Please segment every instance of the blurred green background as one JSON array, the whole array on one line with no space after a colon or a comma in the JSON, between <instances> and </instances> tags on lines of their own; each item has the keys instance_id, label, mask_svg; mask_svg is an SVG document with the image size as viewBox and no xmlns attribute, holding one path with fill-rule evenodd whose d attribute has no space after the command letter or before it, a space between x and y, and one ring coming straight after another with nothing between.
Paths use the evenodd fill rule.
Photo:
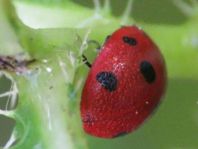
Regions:
<instances>
[{"instance_id":1,"label":"blurred green background","mask_svg":"<svg viewBox=\"0 0 198 149\"><path fill-rule=\"evenodd\" d=\"M133 0L132 10L130 14L133 23L140 25L154 40L161 50L164 55L167 64L168 74L168 80L167 91L160 105L152 117L148 120L136 131L128 135L114 139L102 139L93 137L85 134L88 141L88 146L92 149L108 149L112 148L117 149L198 149L198 64L198 2L193 0L189 1L181 0L176 1L172 0ZM76 20L72 22L67 20L68 12L66 11L67 5L67 1L55 0L23 0L22 2L16 1L15 5L19 16L25 24L33 28L41 28L72 27ZM107 35L121 25L114 23L101 24L94 24L90 37L102 43ZM126 8L128 1L112 0L111 3L112 13L113 19L116 19L115 23L120 20L123 12ZM94 4L92 0L73 0L73 2L81 7L84 7L88 10L84 12L85 17L91 17L92 13L90 13L94 8ZM6 127L13 128L14 122L7 124L6 122L11 120L5 120L4 116L0 115L0 142L5 143L5 138L9 138L5 134ZM6 87L5 78L0 80L0 93L4 92ZM93 52L88 52L88 58L93 59L97 54ZM0 97L0 108L3 109L6 102ZM102 6L105 2L101 1Z\"/></svg>"}]
</instances>

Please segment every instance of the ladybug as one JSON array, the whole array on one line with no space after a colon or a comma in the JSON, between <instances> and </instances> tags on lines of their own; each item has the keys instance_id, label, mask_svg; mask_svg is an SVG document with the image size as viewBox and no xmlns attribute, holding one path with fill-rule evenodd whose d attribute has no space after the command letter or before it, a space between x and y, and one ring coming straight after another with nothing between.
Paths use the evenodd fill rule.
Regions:
<instances>
[{"instance_id":1,"label":"ladybug","mask_svg":"<svg viewBox=\"0 0 198 149\"><path fill-rule=\"evenodd\" d=\"M163 57L155 43L148 37L144 31L135 26L124 26L116 31L107 38L90 70L82 92L81 103L80 108L83 127L86 132L91 135L104 138L114 138L131 132L138 128L151 114L159 103L165 91L167 78L165 62Z\"/></svg>"}]
</instances>

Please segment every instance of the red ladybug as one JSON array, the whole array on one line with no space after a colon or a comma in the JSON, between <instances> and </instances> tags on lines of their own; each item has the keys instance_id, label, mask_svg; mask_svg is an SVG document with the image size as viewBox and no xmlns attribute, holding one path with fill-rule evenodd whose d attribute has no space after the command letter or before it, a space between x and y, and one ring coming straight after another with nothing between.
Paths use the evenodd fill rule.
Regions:
<instances>
[{"instance_id":1,"label":"red ladybug","mask_svg":"<svg viewBox=\"0 0 198 149\"><path fill-rule=\"evenodd\" d=\"M82 92L81 107L81 114L84 130L88 133L95 136L105 138L112 138L131 132L143 123L154 110L158 104L165 90L166 82L166 69L164 59L155 43L140 29L135 26L124 26L113 33L106 41L101 49L101 51L93 64L88 76Z\"/></svg>"}]
</instances>

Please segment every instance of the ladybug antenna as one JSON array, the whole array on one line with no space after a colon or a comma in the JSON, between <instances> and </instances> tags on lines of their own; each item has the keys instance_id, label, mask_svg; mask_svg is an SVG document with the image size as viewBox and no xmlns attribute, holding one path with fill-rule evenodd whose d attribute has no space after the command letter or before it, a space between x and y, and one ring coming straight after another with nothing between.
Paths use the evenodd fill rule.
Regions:
<instances>
[{"instance_id":1,"label":"ladybug antenna","mask_svg":"<svg viewBox=\"0 0 198 149\"><path fill-rule=\"evenodd\" d=\"M82 55L84 64L86 64L90 69L92 65L91 64L88 60L86 56L84 54Z\"/></svg>"}]
</instances>

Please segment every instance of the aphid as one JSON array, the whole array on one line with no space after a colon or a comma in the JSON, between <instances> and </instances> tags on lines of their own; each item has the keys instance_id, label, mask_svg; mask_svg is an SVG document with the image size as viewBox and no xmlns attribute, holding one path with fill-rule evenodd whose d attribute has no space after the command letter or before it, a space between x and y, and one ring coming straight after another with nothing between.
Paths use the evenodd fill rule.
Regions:
<instances>
[{"instance_id":1,"label":"aphid","mask_svg":"<svg viewBox=\"0 0 198 149\"><path fill-rule=\"evenodd\" d=\"M21 72L22 69L27 67L30 64L36 61L35 59L27 60L19 60L14 57L10 56L0 56L0 70L2 70L14 72Z\"/></svg>"}]
</instances>

